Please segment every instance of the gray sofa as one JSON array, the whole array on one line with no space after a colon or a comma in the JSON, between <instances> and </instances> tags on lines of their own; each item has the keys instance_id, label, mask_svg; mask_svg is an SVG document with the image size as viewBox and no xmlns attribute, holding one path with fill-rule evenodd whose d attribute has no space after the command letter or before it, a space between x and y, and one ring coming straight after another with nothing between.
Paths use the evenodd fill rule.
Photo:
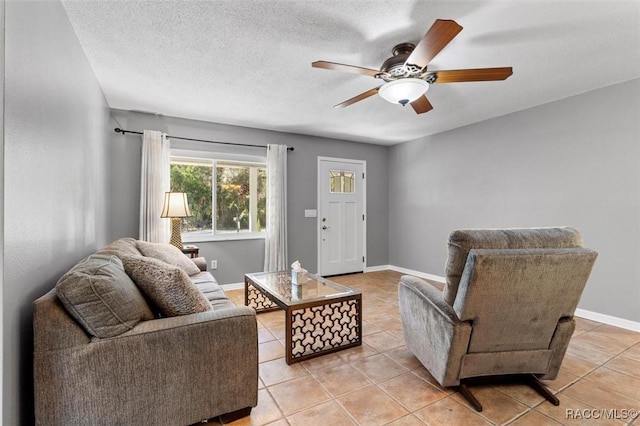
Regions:
<instances>
[{"instance_id":1,"label":"gray sofa","mask_svg":"<svg viewBox=\"0 0 640 426\"><path fill-rule=\"evenodd\" d=\"M36 425L187 425L228 413L239 412L247 414L257 403L258 369L256 311L247 307L239 307L229 300L209 272L203 271L189 276L191 281L210 304L203 312L167 317L149 316L157 307L151 302L148 307L138 304L139 318L118 318L118 324L107 323L105 327L97 328L93 323L85 324L83 317L94 308L94 302L76 303L74 310L67 304L75 297L72 286L63 287L64 276L56 287L34 302L34 372ZM132 238L119 239L100 250L91 262L102 262L102 271L111 271L110 281L120 272L128 259L144 259ZM103 272L88 276L92 290L96 287L100 298L116 297L103 291L110 283L105 284ZM113 299L121 306L130 302ZM204 269L204 261L195 261Z\"/></svg>"}]
</instances>

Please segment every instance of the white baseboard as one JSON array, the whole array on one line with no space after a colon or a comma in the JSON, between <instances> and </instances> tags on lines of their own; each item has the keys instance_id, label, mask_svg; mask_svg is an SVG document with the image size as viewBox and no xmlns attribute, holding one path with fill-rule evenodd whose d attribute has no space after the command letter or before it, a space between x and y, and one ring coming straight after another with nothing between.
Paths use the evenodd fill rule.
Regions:
<instances>
[{"instance_id":1,"label":"white baseboard","mask_svg":"<svg viewBox=\"0 0 640 426\"><path fill-rule=\"evenodd\" d=\"M389 269L398 272L409 275L412 275L421 278L443 283L445 282L445 277L414 270L409 269L400 267L393 265L389 265Z\"/></svg>"},{"instance_id":2,"label":"white baseboard","mask_svg":"<svg viewBox=\"0 0 640 426\"><path fill-rule=\"evenodd\" d=\"M238 283L222 284L221 286L225 291L230 290L237 290L244 289L244 282L242 282Z\"/></svg>"},{"instance_id":3,"label":"white baseboard","mask_svg":"<svg viewBox=\"0 0 640 426\"><path fill-rule=\"evenodd\" d=\"M390 265L378 265L376 266L366 267L364 271L362 272L366 273L383 271L392 269Z\"/></svg>"},{"instance_id":4,"label":"white baseboard","mask_svg":"<svg viewBox=\"0 0 640 426\"><path fill-rule=\"evenodd\" d=\"M399 267L394 265L379 265L365 268L365 273L373 272L377 272L381 271L390 270L427 279L433 281L444 282L446 278L431 274Z\"/></svg>"},{"instance_id":5,"label":"white baseboard","mask_svg":"<svg viewBox=\"0 0 640 426\"><path fill-rule=\"evenodd\" d=\"M590 311L578 308L575 313L576 316L586 319L614 326L626 329L633 331L640 332L640 322L631 321L626 319L616 317L608 315Z\"/></svg>"},{"instance_id":6,"label":"white baseboard","mask_svg":"<svg viewBox=\"0 0 640 426\"><path fill-rule=\"evenodd\" d=\"M576 316L582 318L591 320L605 324L627 329L633 331L640 332L640 322L637 322L605 314L590 311L578 308L575 313ZM385 265L381 266L368 268L365 272L370 272L388 269L402 273L419 277L434 281L445 282L445 277L408 269L392 265Z\"/></svg>"}]
</instances>

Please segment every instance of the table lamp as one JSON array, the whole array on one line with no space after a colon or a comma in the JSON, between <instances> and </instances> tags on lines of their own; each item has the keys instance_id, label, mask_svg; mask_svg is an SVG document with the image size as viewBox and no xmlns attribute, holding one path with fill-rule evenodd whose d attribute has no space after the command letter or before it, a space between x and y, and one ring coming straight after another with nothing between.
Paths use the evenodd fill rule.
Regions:
<instances>
[{"instance_id":1,"label":"table lamp","mask_svg":"<svg viewBox=\"0 0 640 426\"><path fill-rule=\"evenodd\" d=\"M171 218L171 233L170 244L171 244L182 250L183 246L181 236L181 218L191 216L187 200L187 194L183 192L165 192L165 195L161 218Z\"/></svg>"}]
</instances>

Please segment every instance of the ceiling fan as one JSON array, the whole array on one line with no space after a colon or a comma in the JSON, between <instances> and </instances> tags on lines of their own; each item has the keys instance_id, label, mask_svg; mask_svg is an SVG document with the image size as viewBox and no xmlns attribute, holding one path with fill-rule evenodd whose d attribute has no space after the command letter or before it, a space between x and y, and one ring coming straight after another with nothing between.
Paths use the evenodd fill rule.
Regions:
<instances>
[{"instance_id":1,"label":"ceiling fan","mask_svg":"<svg viewBox=\"0 0 640 426\"><path fill-rule=\"evenodd\" d=\"M437 19L416 46L411 43L402 43L395 46L392 50L393 56L387 59L378 70L324 61L317 61L312 63L312 67L353 73L370 76L384 81L385 83L334 106L338 108L346 107L377 94L389 102L402 105L410 104L417 114L426 113L433 108L426 96L426 92L432 83L443 83L504 80L512 74L512 67L451 70L434 71L428 70L427 65L463 28L454 21Z\"/></svg>"}]
</instances>

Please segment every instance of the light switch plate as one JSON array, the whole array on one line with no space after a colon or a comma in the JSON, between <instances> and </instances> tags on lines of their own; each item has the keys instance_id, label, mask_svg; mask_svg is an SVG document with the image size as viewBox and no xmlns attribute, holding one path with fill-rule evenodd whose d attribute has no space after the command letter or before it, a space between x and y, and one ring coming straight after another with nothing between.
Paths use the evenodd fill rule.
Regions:
<instances>
[{"instance_id":1,"label":"light switch plate","mask_svg":"<svg viewBox=\"0 0 640 426\"><path fill-rule=\"evenodd\" d=\"M317 217L317 210L313 209L305 209L305 217Z\"/></svg>"}]
</instances>

